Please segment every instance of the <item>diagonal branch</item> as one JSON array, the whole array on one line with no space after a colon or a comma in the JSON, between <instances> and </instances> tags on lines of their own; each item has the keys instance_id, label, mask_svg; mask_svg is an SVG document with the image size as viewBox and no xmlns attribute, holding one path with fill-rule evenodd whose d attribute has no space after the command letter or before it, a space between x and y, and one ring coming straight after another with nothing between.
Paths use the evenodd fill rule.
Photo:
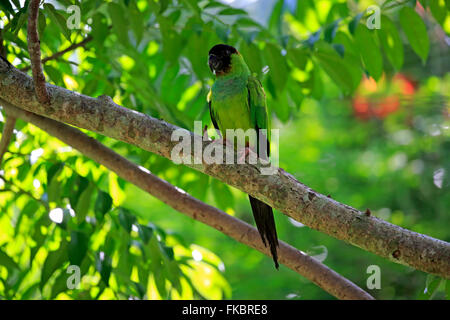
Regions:
<instances>
[{"instance_id":1,"label":"diagonal branch","mask_svg":"<svg viewBox=\"0 0 450 320\"><path fill-rule=\"evenodd\" d=\"M270 257L270 253L262 243L259 234L255 228L240 220L227 214L220 210L204 203L165 181L138 166L77 129L53 120L19 109L0 99L0 103L4 106L9 113L35 125L86 155L111 170L124 179L129 181L162 201L176 210L206 224L247 245L265 254ZM351 282L321 263L286 243L280 241L279 258L281 263L310 280L334 296L341 299L373 299L370 295Z\"/></svg>"},{"instance_id":2,"label":"diagonal branch","mask_svg":"<svg viewBox=\"0 0 450 320\"><path fill-rule=\"evenodd\" d=\"M41 64L45 64L47 62L51 60L54 60L59 58L65 54L76 49L80 47L84 47L87 43L93 40L93 37L89 35L89 36L84 39L80 42L72 44L68 47L67 48L53 54L53 55L46 57L41 60ZM28 71L31 67L32 66L29 66L25 67L20 69L20 70L26 72L24 71Z\"/></svg>"},{"instance_id":3,"label":"diagonal branch","mask_svg":"<svg viewBox=\"0 0 450 320\"><path fill-rule=\"evenodd\" d=\"M0 142L0 169L3 159L3 157L5 153L6 152L12 136L16 121L16 118L12 116L8 115L5 122Z\"/></svg>"},{"instance_id":4,"label":"diagonal branch","mask_svg":"<svg viewBox=\"0 0 450 320\"><path fill-rule=\"evenodd\" d=\"M223 165L202 163L187 165L239 189L261 200L303 224L388 259L426 272L450 278L450 243L443 241L405 229L364 213L356 209L336 201L311 189L298 181L291 175L279 168L275 175L261 175L255 166L244 164ZM28 111L99 133L112 138L132 144L170 159L173 147L179 143L171 139L173 133L178 127L135 111L117 105L106 99L97 99L76 93L57 86L47 84L47 88L52 98L50 106L41 104L35 100L31 78L0 59L0 97L7 101ZM212 142L203 142L203 150ZM189 133L193 139L196 134Z\"/></svg>"},{"instance_id":5,"label":"diagonal branch","mask_svg":"<svg viewBox=\"0 0 450 320\"><path fill-rule=\"evenodd\" d=\"M28 49L30 57L32 71L36 96L39 102L45 104L49 104L50 100L46 87L45 82L45 75L44 77L41 61L40 42L37 27L39 11L39 6L40 0L31 0L29 6L27 35Z\"/></svg>"}]
</instances>

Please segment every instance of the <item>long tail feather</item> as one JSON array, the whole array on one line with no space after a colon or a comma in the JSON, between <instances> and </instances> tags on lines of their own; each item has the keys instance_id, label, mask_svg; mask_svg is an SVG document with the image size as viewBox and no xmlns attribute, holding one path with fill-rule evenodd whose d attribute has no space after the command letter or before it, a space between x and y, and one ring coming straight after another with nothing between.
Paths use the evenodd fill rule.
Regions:
<instances>
[{"instance_id":1,"label":"long tail feather","mask_svg":"<svg viewBox=\"0 0 450 320\"><path fill-rule=\"evenodd\" d=\"M272 209L270 206L259 200L250 196L249 197L254 217L256 224L257 228L260 234L262 240L265 246L269 245L270 251L274 262L277 269L279 268L277 252L278 240L274 218Z\"/></svg>"}]
</instances>

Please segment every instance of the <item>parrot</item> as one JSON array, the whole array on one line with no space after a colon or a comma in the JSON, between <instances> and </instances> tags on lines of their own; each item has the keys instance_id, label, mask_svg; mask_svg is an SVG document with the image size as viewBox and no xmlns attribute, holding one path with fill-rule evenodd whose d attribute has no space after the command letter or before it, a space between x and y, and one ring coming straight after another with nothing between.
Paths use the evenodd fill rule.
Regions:
<instances>
[{"instance_id":1,"label":"parrot","mask_svg":"<svg viewBox=\"0 0 450 320\"><path fill-rule=\"evenodd\" d=\"M215 80L210 90L207 98L212 124L226 140L226 129L241 129L245 131L249 129L257 129L257 138L256 149L260 146L260 139L266 139L266 149L258 152L261 158L269 159L270 151L270 127L265 92L258 78L252 74L243 57L233 46L218 43L209 50L208 65L215 76ZM257 229L264 245L269 247L276 269L279 269L277 249L279 245L272 207L261 201L249 195L251 207ZM249 146L246 140L246 151L256 146ZM260 133L259 129L267 129L267 134Z\"/></svg>"}]
</instances>

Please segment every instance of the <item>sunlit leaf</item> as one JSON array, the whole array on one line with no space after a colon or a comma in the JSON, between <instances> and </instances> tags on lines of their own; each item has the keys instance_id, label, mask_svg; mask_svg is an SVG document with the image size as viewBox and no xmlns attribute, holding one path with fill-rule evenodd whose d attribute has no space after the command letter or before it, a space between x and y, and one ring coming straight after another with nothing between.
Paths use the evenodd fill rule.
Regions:
<instances>
[{"instance_id":1,"label":"sunlit leaf","mask_svg":"<svg viewBox=\"0 0 450 320\"><path fill-rule=\"evenodd\" d=\"M402 27L403 31L406 35L411 46L415 53L422 59L422 63L425 64L429 52L430 44L426 27L421 17L411 8L404 6L400 11L399 16L399 20Z\"/></svg>"},{"instance_id":2,"label":"sunlit leaf","mask_svg":"<svg viewBox=\"0 0 450 320\"><path fill-rule=\"evenodd\" d=\"M381 76L383 71L383 62L382 57L379 46L376 43L373 30L369 30L365 25L360 24L357 28L355 32L355 40L356 44L360 51L361 56L365 66L370 75L377 81Z\"/></svg>"},{"instance_id":3,"label":"sunlit leaf","mask_svg":"<svg viewBox=\"0 0 450 320\"><path fill-rule=\"evenodd\" d=\"M120 43L125 46L129 45L129 40L127 32L128 30L128 21L127 17L124 13L124 10L120 4L115 3L111 2L112 3L108 3L108 12L112 20L113 29L118 38L119 42Z\"/></svg>"},{"instance_id":4,"label":"sunlit leaf","mask_svg":"<svg viewBox=\"0 0 450 320\"><path fill-rule=\"evenodd\" d=\"M394 67L399 71L403 64L403 45L399 34L397 28L391 20L387 16L383 15L381 17L381 23L383 27L377 31L380 40L384 50L389 60Z\"/></svg>"},{"instance_id":5,"label":"sunlit leaf","mask_svg":"<svg viewBox=\"0 0 450 320\"><path fill-rule=\"evenodd\" d=\"M53 5L48 3L44 3L44 10L46 14L50 17L52 22L56 23L56 24L66 39L70 42L71 40L71 35L70 31L67 27L67 24L66 19L61 13L57 11Z\"/></svg>"},{"instance_id":6,"label":"sunlit leaf","mask_svg":"<svg viewBox=\"0 0 450 320\"><path fill-rule=\"evenodd\" d=\"M2 250L0 248L0 265L5 267L11 272L15 270L20 270L20 268L18 264L9 256Z\"/></svg>"},{"instance_id":7,"label":"sunlit leaf","mask_svg":"<svg viewBox=\"0 0 450 320\"><path fill-rule=\"evenodd\" d=\"M67 253L68 243L64 240L60 245L59 249L49 252L45 260L44 264L42 268L41 276L41 280L39 285L42 292L42 289L49 279L57 269L61 268L68 259L68 251Z\"/></svg>"}]
</instances>

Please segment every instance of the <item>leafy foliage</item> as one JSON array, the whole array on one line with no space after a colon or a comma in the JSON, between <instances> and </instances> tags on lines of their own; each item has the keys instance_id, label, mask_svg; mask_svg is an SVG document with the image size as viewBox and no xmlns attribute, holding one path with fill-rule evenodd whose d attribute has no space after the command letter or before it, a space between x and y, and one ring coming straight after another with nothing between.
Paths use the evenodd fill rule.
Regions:
<instances>
[{"instance_id":1,"label":"leafy foliage","mask_svg":"<svg viewBox=\"0 0 450 320\"><path fill-rule=\"evenodd\" d=\"M385 1L381 8L381 29L371 30L365 26L370 15L363 0L350 5L341 1L301 1L293 8L285 1L275 1L266 23L260 23L245 10L214 1L127 0L101 1L58 0L42 4L39 17L39 31L43 58L93 36L84 46L45 63L44 69L48 82L91 96L110 95L119 104L192 130L194 120L210 121L205 97L213 81L206 62L208 49L215 44L223 42L236 46L265 87L275 127L280 128L280 165L317 190L358 208L370 207L374 214L396 224L449 241L448 174L448 93L449 89L448 62L436 62L432 55L440 40L431 36L430 28L448 31L448 1ZM231 297L231 286L235 298L283 298L292 293L303 298L330 298L325 293L291 273L274 275L269 258L262 264L262 256L229 240L224 236L175 213L157 200L31 125L19 121L11 144L2 164L0 187L0 298L59 298L91 299L132 298L195 298L218 299ZM277 214L280 237L308 252L322 246L329 249L326 263L364 287L366 265L382 265L383 279L400 279L387 285L378 294L380 298L442 298L448 290L449 284L379 259L306 228L294 230L290 221ZM204 201L211 201L228 213L252 221L245 195L216 180L129 145L92 133L97 139L126 157ZM0 3L6 57L18 68L28 67L29 63L26 40L27 2L11 0ZM79 265L82 277L79 289L68 289L68 265ZM79 26L69 29L67 21L77 21L70 5L80 8ZM225 272L223 263L212 251L220 255L227 265Z\"/></svg>"}]
</instances>

